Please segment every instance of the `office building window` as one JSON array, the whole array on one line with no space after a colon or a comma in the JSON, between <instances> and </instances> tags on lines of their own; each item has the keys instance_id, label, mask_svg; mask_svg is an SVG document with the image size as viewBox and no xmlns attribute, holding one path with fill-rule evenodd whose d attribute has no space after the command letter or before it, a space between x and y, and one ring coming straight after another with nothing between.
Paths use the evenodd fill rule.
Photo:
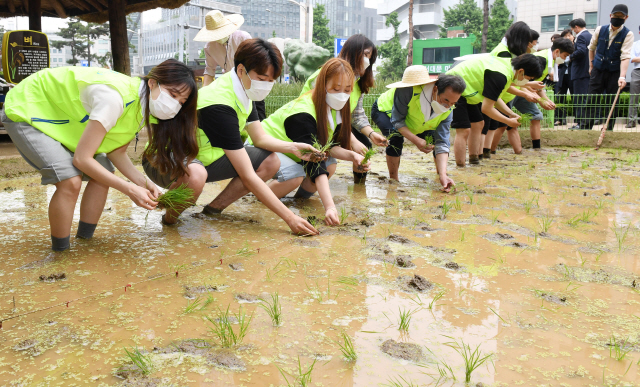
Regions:
<instances>
[{"instance_id":1,"label":"office building window","mask_svg":"<svg viewBox=\"0 0 640 387\"><path fill-rule=\"evenodd\" d=\"M564 14L562 15L558 15L558 31L562 31L568 28L569 28L569 22L574 19L573 18L573 14Z\"/></svg>"},{"instance_id":2,"label":"office building window","mask_svg":"<svg viewBox=\"0 0 640 387\"><path fill-rule=\"evenodd\" d=\"M460 56L460 47L445 47L441 48L423 48L423 64L451 63L454 62L453 58Z\"/></svg>"},{"instance_id":3,"label":"office building window","mask_svg":"<svg viewBox=\"0 0 640 387\"><path fill-rule=\"evenodd\" d=\"M542 22L541 25L541 32L551 32L555 31L555 16L545 16L541 18Z\"/></svg>"},{"instance_id":4,"label":"office building window","mask_svg":"<svg viewBox=\"0 0 640 387\"><path fill-rule=\"evenodd\" d=\"M597 26L597 12L586 12L585 15L586 28L589 29L595 29Z\"/></svg>"}]
</instances>

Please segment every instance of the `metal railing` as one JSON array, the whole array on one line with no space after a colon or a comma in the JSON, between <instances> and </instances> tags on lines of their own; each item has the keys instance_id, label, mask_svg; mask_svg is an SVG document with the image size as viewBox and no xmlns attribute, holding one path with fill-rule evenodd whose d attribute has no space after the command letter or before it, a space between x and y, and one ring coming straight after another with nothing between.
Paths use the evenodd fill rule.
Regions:
<instances>
[{"instance_id":1,"label":"metal railing","mask_svg":"<svg viewBox=\"0 0 640 387\"><path fill-rule=\"evenodd\" d=\"M556 104L556 110L545 110L538 106L543 114L543 120L541 126L543 130L600 130L604 124L611 108L615 95L604 94L600 95L556 95L552 92L547 91L548 98ZM640 112L640 94L621 93L608 127L614 131L627 132L633 132L640 131L640 122L637 117ZM266 114L269 115L288 102L299 96L267 96L266 101ZM364 96L363 103L367 116L371 118L371 108L374 101L378 98L380 94L368 94ZM636 123L637 127L627 128L627 124L632 121ZM528 129L530 124L524 123L519 129ZM375 123L371 123L375 128Z\"/></svg>"}]
</instances>

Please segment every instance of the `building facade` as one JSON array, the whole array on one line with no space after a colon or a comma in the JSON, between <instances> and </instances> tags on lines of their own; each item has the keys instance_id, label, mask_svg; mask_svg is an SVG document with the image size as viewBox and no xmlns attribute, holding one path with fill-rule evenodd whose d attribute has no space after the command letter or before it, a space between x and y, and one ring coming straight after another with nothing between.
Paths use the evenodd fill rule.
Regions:
<instances>
[{"instance_id":1,"label":"building facade","mask_svg":"<svg viewBox=\"0 0 640 387\"><path fill-rule=\"evenodd\" d=\"M377 27L378 13L375 8L368 8L364 6L364 0L313 0L313 6L320 4L325 6L326 17L329 21L328 25L331 34L339 38L347 38L352 35L357 34L362 34L366 36L378 45L377 34Z\"/></svg>"},{"instance_id":2,"label":"building facade","mask_svg":"<svg viewBox=\"0 0 640 387\"><path fill-rule=\"evenodd\" d=\"M551 43L550 39L554 34L559 33L568 28L568 23L572 20L578 18L585 19L588 31L593 32L598 24L598 1L572 0L567 0L563 2L559 2L554 0L519 0L518 4L516 20L525 22L533 29L540 32L539 48L543 49L551 47Z\"/></svg>"},{"instance_id":3,"label":"building facade","mask_svg":"<svg viewBox=\"0 0 640 387\"><path fill-rule=\"evenodd\" d=\"M476 38L472 33L469 37L460 38L456 37L436 39L416 40L413 41L413 64L416 65L422 64L428 68L430 75L436 76L449 70L453 64L454 58L474 53L473 44Z\"/></svg>"}]
</instances>

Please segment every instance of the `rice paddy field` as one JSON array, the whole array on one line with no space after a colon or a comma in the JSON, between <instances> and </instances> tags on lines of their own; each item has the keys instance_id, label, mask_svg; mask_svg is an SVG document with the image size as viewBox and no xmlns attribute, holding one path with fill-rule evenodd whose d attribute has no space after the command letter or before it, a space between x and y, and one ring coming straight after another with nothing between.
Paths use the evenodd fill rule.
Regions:
<instances>
[{"instance_id":1,"label":"rice paddy field","mask_svg":"<svg viewBox=\"0 0 640 387\"><path fill-rule=\"evenodd\" d=\"M321 235L307 238L291 236L286 225L250 194L216 217L202 216L201 210L227 183L208 184L197 206L188 209L177 226L161 226L161 211L144 211L112 189L94 240L74 240L70 252L51 254L47 209L54 187L40 185L38 176L0 181L0 320L0 386L593 386L640 386L640 191L640 152L551 148L518 156L504 150L476 167L457 169L452 161L449 167L458 189L449 195L440 192L432 157L407 146L401 162L400 182L389 181L383 153L372 156L373 171L364 186L354 186L350 163L341 163L330 185L344 225L330 228L322 225L323 209L317 195L308 201L283 200L293 211L318 223Z\"/></svg>"}]
</instances>

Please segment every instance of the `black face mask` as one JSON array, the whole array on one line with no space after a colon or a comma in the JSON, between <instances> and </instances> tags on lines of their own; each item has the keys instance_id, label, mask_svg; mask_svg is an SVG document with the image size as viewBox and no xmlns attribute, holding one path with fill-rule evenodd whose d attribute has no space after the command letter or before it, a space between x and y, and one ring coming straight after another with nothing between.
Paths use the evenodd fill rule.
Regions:
<instances>
[{"instance_id":1,"label":"black face mask","mask_svg":"<svg viewBox=\"0 0 640 387\"><path fill-rule=\"evenodd\" d=\"M625 23L625 19L621 18L611 18L610 21L611 25L616 28L621 26Z\"/></svg>"}]
</instances>

